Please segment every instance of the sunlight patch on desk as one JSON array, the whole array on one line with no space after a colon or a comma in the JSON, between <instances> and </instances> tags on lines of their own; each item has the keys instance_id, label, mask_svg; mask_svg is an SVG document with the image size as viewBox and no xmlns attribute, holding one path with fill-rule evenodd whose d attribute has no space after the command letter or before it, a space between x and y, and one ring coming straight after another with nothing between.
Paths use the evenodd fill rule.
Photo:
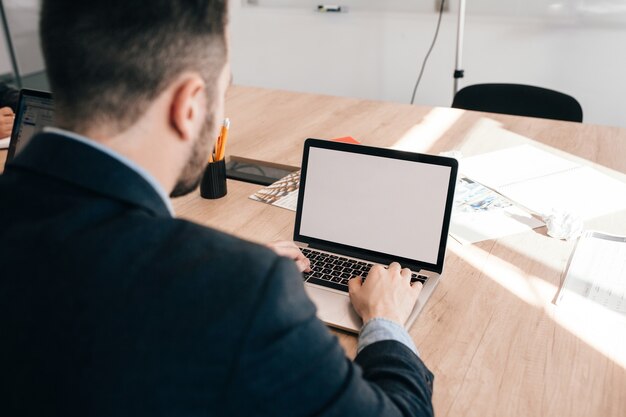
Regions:
<instances>
[{"instance_id":1,"label":"sunlight patch on desk","mask_svg":"<svg viewBox=\"0 0 626 417\"><path fill-rule=\"evenodd\" d=\"M421 123L416 125L411 128L395 143L389 148L403 151L427 153L444 134L460 119L463 114L462 110L443 108L433 108L424 118Z\"/></svg>"},{"instance_id":2,"label":"sunlight patch on desk","mask_svg":"<svg viewBox=\"0 0 626 417\"><path fill-rule=\"evenodd\" d=\"M482 117L476 120L466 132L457 150L461 151L464 157L467 157L506 148L536 142L532 139L510 131L504 128L502 123L487 117Z\"/></svg>"},{"instance_id":3,"label":"sunlight patch on desk","mask_svg":"<svg viewBox=\"0 0 626 417\"><path fill-rule=\"evenodd\" d=\"M626 323L622 320L616 319L611 311L605 309L596 303L595 305L586 305L578 311L570 309L554 306L551 310L551 318L563 328L575 335L612 360L626 370Z\"/></svg>"},{"instance_id":4,"label":"sunlight patch on desk","mask_svg":"<svg viewBox=\"0 0 626 417\"><path fill-rule=\"evenodd\" d=\"M626 369L626 323L618 321L608 321L609 317L601 313L592 315L561 308L551 303L558 290L556 286L539 277L526 273L514 265L475 246L466 246L459 248L449 244L449 249L466 262L476 269L483 271L483 276L487 277L530 306L540 309L552 320L561 327L624 369Z\"/></svg>"},{"instance_id":5,"label":"sunlight patch on desk","mask_svg":"<svg viewBox=\"0 0 626 417\"><path fill-rule=\"evenodd\" d=\"M483 274L495 282L526 303L534 307L543 308L545 303L540 293L529 279L529 275L519 268L497 257L490 254L476 246L464 246L462 251L456 250L454 246L450 244L449 249L474 268L483 272Z\"/></svg>"}]
</instances>

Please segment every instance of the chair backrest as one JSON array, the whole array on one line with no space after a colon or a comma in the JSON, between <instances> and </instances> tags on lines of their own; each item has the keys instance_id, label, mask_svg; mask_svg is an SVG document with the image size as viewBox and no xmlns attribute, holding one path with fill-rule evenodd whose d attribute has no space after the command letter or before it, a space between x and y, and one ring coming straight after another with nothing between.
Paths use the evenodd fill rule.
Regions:
<instances>
[{"instance_id":1,"label":"chair backrest","mask_svg":"<svg viewBox=\"0 0 626 417\"><path fill-rule=\"evenodd\" d=\"M578 122L582 122L583 118L582 108L576 99L566 94L543 88L533 86L517 84L477 84L462 88L455 96L451 107L472 110L551 119Z\"/></svg>"}]
</instances>

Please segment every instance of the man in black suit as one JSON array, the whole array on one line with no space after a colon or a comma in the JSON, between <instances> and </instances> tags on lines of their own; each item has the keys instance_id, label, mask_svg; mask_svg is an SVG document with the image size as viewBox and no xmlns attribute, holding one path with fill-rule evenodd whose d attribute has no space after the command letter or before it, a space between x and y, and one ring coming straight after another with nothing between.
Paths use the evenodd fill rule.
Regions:
<instances>
[{"instance_id":1,"label":"man in black suit","mask_svg":"<svg viewBox=\"0 0 626 417\"><path fill-rule=\"evenodd\" d=\"M315 308L304 292L300 271L307 268L307 262L294 245L278 244L271 250L174 217L167 194L178 196L195 189L223 114L224 93L230 77L227 59L226 4L213 0L92 0L43 0L41 16L42 45L57 108L57 128L35 137L0 176L0 263L2 267L0 278L0 415L13 416L408 416L431 416L432 375L419 358L412 341L401 325L407 318L421 288L410 284L410 272L396 264L374 267L364 284L360 277L350 280L351 302L364 321L355 362L348 360L336 339L316 317Z\"/></svg>"}]
</instances>

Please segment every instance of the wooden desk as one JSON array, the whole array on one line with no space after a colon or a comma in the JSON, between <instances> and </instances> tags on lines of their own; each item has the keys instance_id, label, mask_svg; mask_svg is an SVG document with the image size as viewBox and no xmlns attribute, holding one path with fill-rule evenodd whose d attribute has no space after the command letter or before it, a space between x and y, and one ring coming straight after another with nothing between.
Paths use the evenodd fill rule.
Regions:
<instances>
[{"instance_id":1,"label":"wooden desk","mask_svg":"<svg viewBox=\"0 0 626 417\"><path fill-rule=\"evenodd\" d=\"M410 332L424 360L436 376L434 402L437 416L586 416L626 416L626 363L608 352L601 340L594 339L587 323L571 320L551 303L560 285L573 244L547 237L544 228L530 232L465 246L449 239L444 278ZM589 163L622 180L626 180L626 129L433 108L233 86L228 93L227 114L233 122L229 142L229 154L290 165L300 165L302 142L307 137L330 138L351 135L367 145L392 146L400 141L404 148L436 154L442 151L458 150L467 156L528 141L539 146L550 146L554 152ZM204 200L196 193L174 201L179 216L258 242L292 238L294 213L247 199L259 186L230 181L228 195L217 201ZM591 221L587 226L626 235L626 213L622 212ZM499 121L509 131L534 139L482 137L478 130L486 118ZM336 332L348 355L354 355L356 340L352 335Z\"/></svg>"},{"instance_id":2,"label":"wooden desk","mask_svg":"<svg viewBox=\"0 0 626 417\"><path fill-rule=\"evenodd\" d=\"M545 228L526 233L467 246L449 240L444 278L410 332L427 364L436 375L434 400L437 416L609 416L626 415L626 364L609 357L585 331L563 318L551 302L559 287L573 244L547 237ZM480 133L469 134L489 118L501 122L505 129L535 140L533 144L551 146L556 153L597 163L599 168L626 181L626 129L442 109L233 86L227 96L227 114L232 120L228 153L238 156L297 166L301 164L302 142L307 137L332 138L350 135L367 145L392 146L402 139L405 147L434 154L449 150L459 150L466 156L517 144L521 138L481 138ZM203 200L196 194L174 201L175 209L183 217L259 242L291 238L295 213L249 200L248 196L261 187L230 181L228 196L218 201ZM626 212L593 221L590 226L626 235ZM337 332L339 339L350 355L354 354L356 337Z\"/></svg>"}]
</instances>

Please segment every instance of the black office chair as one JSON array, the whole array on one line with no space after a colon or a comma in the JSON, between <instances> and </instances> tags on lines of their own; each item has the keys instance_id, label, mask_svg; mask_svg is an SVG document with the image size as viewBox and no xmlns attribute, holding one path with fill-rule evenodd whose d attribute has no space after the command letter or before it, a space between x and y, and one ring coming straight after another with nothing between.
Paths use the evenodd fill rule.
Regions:
<instances>
[{"instance_id":1,"label":"black office chair","mask_svg":"<svg viewBox=\"0 0 626 417\"><path fill-rule=\"evenodd\" d=\"M517 84L476 84L461 89L455 96L452 104L453 108L532 117L578 122L583 122L583 113L582 108L576 99L566 94L543 88L533 86Z\"/></svg>"}]
</instances>

